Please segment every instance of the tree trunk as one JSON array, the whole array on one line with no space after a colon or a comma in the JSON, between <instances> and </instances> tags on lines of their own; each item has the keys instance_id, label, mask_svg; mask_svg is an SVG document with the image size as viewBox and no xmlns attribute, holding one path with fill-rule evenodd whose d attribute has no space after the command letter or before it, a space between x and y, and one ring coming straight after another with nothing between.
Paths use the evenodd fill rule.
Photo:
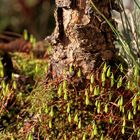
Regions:
<instances>
[{"instance_id":1,"label":"tree trunk","mask_svg":"<svg viewBox=\"0 0 140 140\"><path fill-rule=\"evenodd\" d=\"M116 52L114 43L115 37L113 32L106 21L93 7L90 0L56 0L56 8L55 13L56 27L52 35L46 38L53 45L53 50L52 55L50 59L52 65L52 69L56 76L61 76L65 68L71 64L75 66L81 67L85 74L96 69L105 61L111 65L116 63ZM117 8L117 6L114 0L92 0L92 1L100 12L103 14L114 27L116 26L114 21L111 15L111 10Z\"/></svg>"},{"instance_id":2,"label":"tree trunk","mask_svg":"<svg viewBox=\"0 0 140 140\"><path fill-rule=\"evenodd\" d=\"M112 106L109 109L111 113L110 114L106 114L103 108L105 104L110 103L110 102L114 103L119 96L117 91L121 91L120 93L124 94L125 87L118 88L117 82L124 84L125 78L122 79L122 73L118 70L118 66L120 63L119 57L116 55L116 51L114 43L115 39L116 39L114 34L102 14L107 18L110 23L115 27L115 23L112 18L111 11L112 9L117 7L114 0L56 0L56 9L55 11L56 27L53 34L46 39L53 45L52 54L50 60L51 67L50 68L51 72L48 72L46 79L46 86L49 91L49 96L52 95L51 106L56 107L57 112L52 123L53 123L53 128L50 129L51 134L50 138L63 139L64 134L67 139L101 139L102 134L106 139L109 135L109 138L116 138L116 134L118 135L117 138L121 138L122 134L117 131L113 132L114 128L109 121L109 117L114 120L115 126L119 126L118 123L120 120L113 119L120 113L116 112L116 107ZM97 126L98 134L93 138L89 131L93 131L93 124L94 120L99 126ZM109 77L106 71L102 71L102 68L108 69L106 67L102 67L105 61L110 67L111 72L109 72L111 76ZM69 103L70 105L70 111L67 112L65 109ZM93 8L91 2L93 2L97 9ZM75 116L78 116L78 120L79 121L75 122ZM82 128L78 126L82 120ZM118 82L118 78L119 76L122 82ZM98 100L100 107L96 106L96 102L98 105ZM118 127L114 129L121 130ZM57 115L60 118L56 119ZM53 133L51 132L57 130ZM56 134L55 136L52 134ZM103 14L98 13L100 12Z\"/></svg>"}]
</instances>

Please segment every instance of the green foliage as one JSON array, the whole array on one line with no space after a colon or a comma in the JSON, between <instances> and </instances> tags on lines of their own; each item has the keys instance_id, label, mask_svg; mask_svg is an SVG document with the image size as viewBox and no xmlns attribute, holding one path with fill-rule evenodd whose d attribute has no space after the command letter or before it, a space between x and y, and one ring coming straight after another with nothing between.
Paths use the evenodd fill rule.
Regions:
<instances>
[{"instance_id":1,"label":"green foliage","mask_svg":"<svg viewBox=\"0 0 140 140\"><path fill-rule=\"evenodd\" d=\"M66 75L59 82L51 81L46 85L41 81L35 86L31 92L27 93L22 89L19 90L19 84L17 80L13 77L12 88L8 88L9 86L2 80L1 100L7 102L15 102L15 105L9 107L8 103L6 109L7 107L8 113L1 105L1 116L5 130L0 132L0 138L3 139L8 138L19 139L23 139L23 135L27 139L33 139L37 136L41 139L45 138L56 139L60 139L62 138L69 139L73 138L78 139L108 139L121 138L125 136L127 138L139 138L139 127L140 129L138 118L140 108L139 95L139 88L136 77L137 77L139 73L137 73L135 68L132 76L134 81L130 80L125 76L119 75L113 74L111 67L104 63L99 69L93 73L89 74L90 79L86 79L83 77L82 68L80 71L81 75L77 74L67 80ZM34 80L40 80L40 76L44 75L46 71L45 62L37 60L32 58L20 59L23 57L19 54L15 54L14 58L18 64L14 65L20 69L23 68L22 74L28 76L32 76ZM3 116L7 116L8 117L16 123L11 125L13 123L4 119ZM99 79L96 79L96 73L101 70L101 74ZM124 72L124 68L119 69L122 65L118 65L117 71ZM30 73L30 72L37 64L39 65L38 70L34 69L34 72ZM104 86L102 83L103 78L102 73L104 73ZM74 68L73 73L75 69L78 73L79 68ZM81 85L83 86L81 90ZM18 107L16 110L16 105Z\"/></svg>"},{"instance_id":2,"label":"green foliage","mask_svg":"<svg viewBox=\"0 0 140 140\"><path fill-rule=\"evenodd\" d=\"M14 60L16 61L15 66L16 67L22 72L22 74L29 76L33 76L36 79L37 78L41 79L39 78L44 78L41 76L45 76L44 75L45 70L47 73L48 66L48 62L47 64L46 60L35 59L32 55L33 54L29 55L24 54L24 55L17 53L15 53L14 56Z\"/></svg>"},{"instance_id":3,"label":"green foliage","mask_svg":"<svg viewBox=\"0 0 140 140\"><path fill-rule=\"evenodd\" d=\"M106 21L117 36L123 48L122 54L131 62L131 74L129 77L125 72L125 67L121 63L114 71L111 66L108 65L104 62L101 67L95 71L85 76L84 75L81 68L73 68L71 64L69 67L69 73L71 74L75 73L75 75L71 77L68 76L66 70L64 70L64 78L61 77L53 80L49 79L46 84L44 80L48 69L48 63L44 60L35 59L32 55L25 55L15 54L13 55L14 67L20 71L20 76L24 76L20 79L16 78L14 74L11 82L7 84L4 80L3 66L0 61L0 75L1 79L0 98L0 139L12 139L10 140L19 139L25 139L29 140L36 139L48 139L55 140L63 139L67 140L72 139L76 140L81 139L85 140L90 139L101 139L99 140L108 139L136 139L140 138L140 126L139 122L140 108L140 96L139 67L138 60L126 40L123 40L118 32L98 10L93 3L93 6ZM26 30L24 33L24 38L30 40L34 45L35 41L33 36L28 37ZM22 78L26 82L21 82ZM31 81L27 78L31 77Z\"/></svg>"},{"instance_id":4,"label":"green foliage","mask_svg":"<svg viewBox=\"0 0 140 140\"><path fill-rule=\"evenodd\" d=\"M44 85L39 84L37 88L33 90L32 95L32 100L31 107L28 111L37 116L38 120L36 127L36 130L42 130L35 133L39 133L40 138L43 137L43 138L48 137L51 139L60 139L64 136L66 140L74 137L78 139L96 139L121 138L125 136L127 138L137 138L139 134L139 125L137 116L139 115L138 107L140 102L139 101L139 93L138 95L139 87L134 84L132 88L132 86L127 86L128 81L132 85L134 81L129 81L126 77L121 75L116 79L114 78L113 81L114 85L111 85L112 75L107 75L109 67L112 74L112 67L103 65L103 70L105 78L104 81L104 85L102 85L102 73L100 79L97 80L94 76L96 72L89 74L91 78L83 80L81 84L84 83L84 88L79 90L78 81L76 79L84 79L82 75L82 69L79 75L75 75L72 79L66 80L65 78L58 83L50 82L44 90ZM94 90L90 90L91 88L91 84ZM44 130L44 126L45 127L47 131ZM120 67L118 66L118 72ZM65 137L63 134L65 131ZM46 109L46 104L47 106L47 112ZM78 67L77 71L79 71ZM114 77L116 77L115 73Z\"/></svg>"},{"instance_id":5,"label":"green foliage","mask_svg":"<svg viewBox=\"0 0 140 140\"><path fill-rule=\"evenodd\" d=\"M16 70L20 72L18 76L13 73L12 75L12 79L10 83L6 83L4 79L3 74L1 74L0 80L1 84L0 93L0 101L1 99L0 108L0 139L4 140L7 139L12 139L10 140L19 139L23 139L21 136L20 131L24 131L24 130L27 126L26 125L28 124L30 127L30 121L29 123L25 123L32 114L32 112L28 112L28 110L26 110L31 103L31 98L30 93L38 80L41 80L45 76L47 63L45 60L38 60L28 55L15 53L13 56L13 60L15 68ZM26 135L26 139L30 139L29 140L33 139L33 135L32 137L33 132L31 131L29 126L29 131L27 127L27 130L28 135ZM3 73L3 68L1 64L0 69L1 73ZM45 110L47 113L47 105L45 105L46 110ZM36 70L36 66L38 66L38 70Z\"/></svg>"}]
</instances>

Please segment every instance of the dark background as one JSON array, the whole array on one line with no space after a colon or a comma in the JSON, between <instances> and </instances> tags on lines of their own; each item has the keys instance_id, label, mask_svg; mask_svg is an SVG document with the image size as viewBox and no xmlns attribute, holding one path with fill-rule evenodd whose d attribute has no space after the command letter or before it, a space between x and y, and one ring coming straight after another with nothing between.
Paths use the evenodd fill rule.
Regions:
<instances>
[{"instance_id":1,"label":"dark background","mask_svg":"<svg viewBox=\"0 0 140 140\"><path fill-rule=\"evenodd\" d=\"M0 0L0 33L1 33L5 31L9 31L16 32L21 34L22 33L24 29L26 29L38 39L44 39L46 36L51 34L54 28L55 24L54 17L53 18L54 8L54 1L56 0Z\"/></svg>"}]
</instances>

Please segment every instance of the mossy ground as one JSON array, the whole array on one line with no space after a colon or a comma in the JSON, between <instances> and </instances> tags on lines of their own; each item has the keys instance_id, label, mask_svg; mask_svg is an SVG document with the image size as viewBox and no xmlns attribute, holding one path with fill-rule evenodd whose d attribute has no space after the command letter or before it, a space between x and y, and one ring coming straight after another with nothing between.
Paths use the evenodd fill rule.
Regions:
<instances>
[{"instance_id":1,"label":"mossy ground","mask_svg":"<svg viewBox=\"0 0 140 140\"><path fill-rule=\"evenodd\" d=\"M121 75L116 79L115 79L110 67L103 63L100 76L97 79L96 72L89 73L87 77L82 74L82 70L78 68L73 69L73 67L69 68L69 74L64 73L63 78L51 79L49 81L45 81L48 68L48 64L46 60L40 59L36 59L31 55L19 54L17 53L13 55L14 67L18 73L18 77L13 74L13 79L9 84L5 84L3 80L1 82L0 122L0 139L6 140L11 139L11 140L16 139L20 140L25 139L29 140L38 139L48 139L53 140L70 139L74 140L98 139L138 139L140 136L140 125L139 121L140 109L140 100L139 102L140 95L138 82L138 68L134 68L131 76L131 80L125 75ZM117 70L123 72L123 66L119 65Z\"/></svg>"}]
</instances>

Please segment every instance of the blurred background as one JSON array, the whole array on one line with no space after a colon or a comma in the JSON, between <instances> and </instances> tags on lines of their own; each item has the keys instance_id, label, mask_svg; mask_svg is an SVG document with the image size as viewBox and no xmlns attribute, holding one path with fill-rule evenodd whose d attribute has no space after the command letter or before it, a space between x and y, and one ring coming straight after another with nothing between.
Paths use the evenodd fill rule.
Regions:
<instances>
[{"instance_id":1,"label":"blurred background","mask_svg":"<svg viewBox=\"0 0 140 140\"><path fill-rule=\"evenodd\" d=\"M53 14L54 10L54 6L55 0L0 0L0 33L4 32L5 31L10 31L20 33L22 33L24 29L26 29L38 39L44 39L46 36L51 34L52 33L55 26L55 23Z\"/></svg>"}]
</instances>

